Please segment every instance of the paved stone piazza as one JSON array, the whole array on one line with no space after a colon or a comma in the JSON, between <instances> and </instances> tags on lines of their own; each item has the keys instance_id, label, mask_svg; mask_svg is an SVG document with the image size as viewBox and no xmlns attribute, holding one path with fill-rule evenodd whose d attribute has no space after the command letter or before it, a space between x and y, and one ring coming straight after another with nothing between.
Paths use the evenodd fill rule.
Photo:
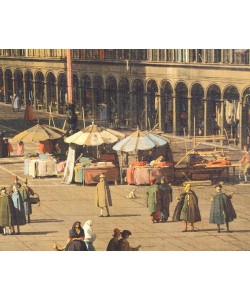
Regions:
<instances>
[{"instance_id":1,"label":"paved stone piazza","mask_svg":"<svg viewBox=\"0 0 250 300\"><path fill-rule=\"evenodd\" d=\"M33 213L31 217L31 223L21 227L21 235L14 235L0 236L0 251L51 251L55 242L60 246L64 246L68 236L68 232L74 222L78 220L83 223L89 219L93 220L93 228L97 235L95 246L97 251L104 251L115 227L131 230L132 234L129 239L131 246L141 245L141 251L239 251L250 250L250 229L249 225L250 213L250 184L225 184L223 190L227 192L235 192L232 201L237 214L237 219L229 225L233 233L225 233L225 226L222 226L222 233L217 233L215 224L209 224L209 217L211 198L214 192L214 186L198 186L192 187L199 199L199 205L201 213L202 221L195 224L196 232L182 232L184 225L180 222L172 222L171 218L176 204L176 197L183 191L182 187L173 185L173 202L170 207L170 220L166 223L153 224L150 220L145 201L145 193L148 186L136 186L137 199L128 199L127 195L135 187L127 185L110 185L113 203L110 209L111 218L99 218L100 211L95 205L95 195L96 189L95 185L85 186L74 184L66 185L61 183L62 179L58 177L54 177L41 179L28 177L29 184L33 190L39 194L41 199L41 206L33 205ZM18 128L24 129L23 112L13 113L10 105L0 104L0 128L5 132L5 136L9 137L15 151L16 145L10 139L18 132ZM14 156L0 159L0 186L9 186L13 181L14 176L25 178L23 172L24 168L23 157ZM25 152L31 152L38 151L38 144L25 144ZM43 118L48 125L48 113L36 112L36 117Z\"/></svg>"}]
</instances>

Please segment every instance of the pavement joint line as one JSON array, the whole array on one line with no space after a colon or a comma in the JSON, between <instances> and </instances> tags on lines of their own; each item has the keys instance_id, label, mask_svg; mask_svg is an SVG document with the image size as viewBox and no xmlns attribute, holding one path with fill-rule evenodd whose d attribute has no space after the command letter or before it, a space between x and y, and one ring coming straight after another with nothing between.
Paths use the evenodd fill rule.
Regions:
<instances>
[{"instance_id":1,"label":"pavement joint line","mask_svg":"<svg viewBox=\"0 0 250 300\"><path fill-rule=\"evenodd\" d=\"M0 168L5 171L14 176L16 176L23 181L23 179L19 176L16 174L12 172L0 165Z\"/></svg>"}]
</instances>

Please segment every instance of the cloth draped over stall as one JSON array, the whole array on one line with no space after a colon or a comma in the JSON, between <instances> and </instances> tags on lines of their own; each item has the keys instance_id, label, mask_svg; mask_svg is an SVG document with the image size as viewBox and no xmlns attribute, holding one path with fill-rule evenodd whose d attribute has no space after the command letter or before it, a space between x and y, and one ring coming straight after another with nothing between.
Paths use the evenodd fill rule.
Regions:
<instances>
[{"instance_id":1,"label":"cloth draped over stall","mask_svg":"<svg viewBox=\"0 0 250 300\"><path fill-rule=\"evenodd\" d=\"M72 182L74 170L75 158L75 153L76 145L74 144L70 144L69 148L68 153L66 164L64 171L64 174L63 178L62 183L69 184Z\"/></svg>"}]
</instances>

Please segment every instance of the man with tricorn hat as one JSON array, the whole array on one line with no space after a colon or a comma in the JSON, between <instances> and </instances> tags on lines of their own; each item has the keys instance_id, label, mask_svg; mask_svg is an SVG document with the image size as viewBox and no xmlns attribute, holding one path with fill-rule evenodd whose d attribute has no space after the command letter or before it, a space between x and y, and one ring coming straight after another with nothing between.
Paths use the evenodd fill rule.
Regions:
<instances>
[{"instance_id":1,"label":"man with tricorn hat","mask_svg":"<svg viewBox=\"0 0 250 300\"><path fill-rule=\"evenodd\" d=\"M97 185L96 188L97 192L96 197L96 206L101 208L101 213L100 217L104 217L103 213L103 209L106 208L107 213L106 217L110 217L109 208L109 206L112 206L112 202L111 195L110 191L109 186L105 179L106 178L105 174L100 174L100 181Z\"/></svg>"},{"instance_id":2,"label":"man with tricorn hat","mask_svg":"<svg viewBox=\"0 0 250 300\"><path fill-rule=\"evenodd\" d=\"M231 199L233 195L233 192L228 195L227 195L221 191L222 189L222 185L220 184L215 185L216 193L211 199L212 203L211 204L209 223L216 224L217 224L217 232L220 233L220 225L226 223L227 232L233 232L229 230L229 222L233 221L236 217L236 213L234 209L232 204Z\"/></svg>"},{"instance_id":3,"label":"man with tricorn hat","mask_svg":"<svg viewBox=\"0 0 250 300\"><path fill-rule=\"evenodd\" d=\"M121 233L122 238L118 241L117 250L118 251L138 251L141 246L142 245L138 245L137 247L130 247L130 245L128 241L129 236L133 234L128 230L123 230Z\"/></svg>"}]
</instances>

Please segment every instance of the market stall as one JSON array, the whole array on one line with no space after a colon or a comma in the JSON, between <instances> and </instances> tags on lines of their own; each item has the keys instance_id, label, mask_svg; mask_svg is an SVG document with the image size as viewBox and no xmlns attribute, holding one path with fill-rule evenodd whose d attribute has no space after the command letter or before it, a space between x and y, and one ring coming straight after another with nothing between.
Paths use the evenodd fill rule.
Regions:
<instances>
[{"instance_id":1,"label":"market stall","mask_svg":"<svg viewBox=\"0 0 250 300\"><path fill-rule=\"evenodd\" d=\"M127 182L128 184L141 185L149 185L150 183L150 177L154 177L156 181L156 183L159 183L162 177L167 177L169 182L173 182L174 176L173 164L169 164L169 165L166 164L165 166L157 167L150 166L146 165L144 166L137 166L139 167L134 166L128 167L126 173Z\"/></svg>"},{"instance_id":2,"label":"market stall","mask_svg":"<svg viewBox=\"0 0 250 300\"><path fill-rule=\"evenodd\" d=\"M117 183L120 179L119 169L119 165L117 159L117 155L114 153L99 153L98 146L103 145L107 145L115 143L120 138L125 137L125 135L119 132L99 126L93 124L70 136L66 138L65 142L70 144L66 167L66 170L64 175L63 182L69 184L73 181L84 184L93 184L99 182L99 175L103 172L106 176L106 181ZM75 152L77 145L85 147L97 147L97 154L95 158L81 157L82 153L77 159Z\"/></svg>"},{"instance_id":3,"label":"market stall","mask_svg":"<svg viewBox=\"0 0 250 300\"><path fill-rule=\"evenodd\" d=\"M57 163L56 159L51 156L44 156L43 158L39 157L26 158L24 161L24 175L34 177L32 178L40 177L57 176L58 174Z\"/></svg>"},{"instance_id":4,"label":"market stall","mask_svg":"<svg viewBox=\"0 0 250 300\"><path fill-rule=\"evenodd\" d=\"M58 175L57 161L53 155L49 153L43 154L37 154L31 155L24 160L24 173L26 176L30 176L34 178L39 177L55 176ZM33 142L43 144L49 143L53 140L57 140L61 138L63 134L55 131L56 129L52 129L50 126L38 124L20 133L13 137L13 140L18 142L31 143Z\"/></svg>"},{"instance_id":5,"label":"market stall","mask_svg":"<svg viewBox=\"0 0 250 300\"><path fill-rule=\"evenodd\" d=\"M229 173L230 161L224 157L219 159L211 155L203 155L196 153L192 153L188 155L188 162L185 166L181 166L175 165L174 170L174 178L175 182L182 182L186 180L211 180L212 183L223 181L227 181L229 178Z\"/></svg>"},{"instance_id":6,"label":"market stall","mask_svg":"<svg viewBox=\"0 0 250 300\"><path fill-rule=\"evenodd\" d=\"M154 159L152 155L152 162L146 161L145 160L132 162L126 170L126 179L128 184L145 185L150 185L150 178L153 177L156 179L156 183L160 181L161 177L166 176L170 182L173 180L174 171L173 173L173 163L164 161L163 157L161 156ZM115 145L114 145L113 149L119 152L135 152L138 160L138 152L147 151L157 147L163 146L170 143L168 139L162 137L151 132L143 132L139 130L131 134L131 135L120 141ZM122 166L120 165L122 170L123 170Z\"/></svg>"}]
</instances>

